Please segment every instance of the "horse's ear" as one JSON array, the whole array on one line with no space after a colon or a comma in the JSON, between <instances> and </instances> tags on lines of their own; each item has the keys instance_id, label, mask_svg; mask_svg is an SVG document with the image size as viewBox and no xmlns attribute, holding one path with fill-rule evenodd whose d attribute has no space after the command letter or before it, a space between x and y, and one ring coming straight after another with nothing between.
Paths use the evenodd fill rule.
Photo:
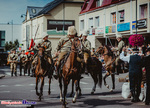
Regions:
<instances>
[{"instance_id":1,"label":"horse's ear","mask_svg":"<svg viewBox=\"0 0 150 108\"><path fill-rule=\"evenodd\" d=\"M82 37L82 33L79 37L80 39Z\"/></svg>"}]
</instances>

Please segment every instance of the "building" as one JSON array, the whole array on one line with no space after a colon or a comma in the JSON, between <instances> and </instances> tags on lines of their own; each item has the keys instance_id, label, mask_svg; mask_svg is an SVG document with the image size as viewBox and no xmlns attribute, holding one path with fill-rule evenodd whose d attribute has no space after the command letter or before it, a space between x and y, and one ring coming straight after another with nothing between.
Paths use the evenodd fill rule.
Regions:
<instances>
[{"instance_id":1,"label":"building","mask_svg":"<svg viewBox=\"0 0 150 108\"><path fill-rule=\"evenodd\" d=\"M41 38L41 34L46 31L49 35L49 39L52 43L52 51L54 51L58 42L59 39L67 34L67 32L68 26L75 25L77 30L79 29L79 16L78 16L81 10L81 6L83 5L84 1L85 0L55 0L42 7L38 7L28 6L27 9L26 16L25 20L22 25L22 36L23 40L22 41L24 46L22 47L26 50L29 46L31 39L35 39L34 40L36 43L43 38Z\"/></svg>"},{"instance_id":2,"label":"building","mask_svg":"<svg viewBox=\"0 0 150 108\"><path fill-rule=\"evenodd\" d=\"M115 46L117 45L116 39L116 35L118 34L122 34L124 40L128 45L128 40L129 36L136 33L136 0L85 0L85 1L79 16L79 22L80 28L79 26L79 31L80 35L84 30L88 30L89 31L89 35L88 37L90 41L91 39L92 47L98 48L100 44L105 44ZM145 38L145 43L150 43L150 8L149 3L150 5L150 0L137 0L137 32L138 34L142 34Z\"/></svg>"},{"instance_id":3,"label":"building","mask_svg":"<svg viewBox=\"0 0 150 108\"><path fill-rule=\"evenodd\" d=\"M19 42L21 45L21 39L22 41L21 34L21 24L15 24L11 23L13 24L0 24L0 52L4 51L4 47L6 42L8 42L12 41L13 43L17 38Z\"/></svg>"}]
</instances>

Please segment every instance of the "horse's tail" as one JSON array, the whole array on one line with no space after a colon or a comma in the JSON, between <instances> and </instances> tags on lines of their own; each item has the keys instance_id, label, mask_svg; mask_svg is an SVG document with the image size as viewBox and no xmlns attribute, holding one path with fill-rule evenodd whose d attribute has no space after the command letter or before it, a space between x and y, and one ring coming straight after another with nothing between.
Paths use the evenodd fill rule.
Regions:
<instances>
[{"instance_id":1,"label":"horse's tail","mask_svg":"<svg viewBox=\"0 0 150 108\"><path fill-rule=\"evenodd\" d=\"M102 64L100 62L100 65L98 66L100 66L98 74L98 84L101 89L102 85Z\"/></svg>"}]
</instances>

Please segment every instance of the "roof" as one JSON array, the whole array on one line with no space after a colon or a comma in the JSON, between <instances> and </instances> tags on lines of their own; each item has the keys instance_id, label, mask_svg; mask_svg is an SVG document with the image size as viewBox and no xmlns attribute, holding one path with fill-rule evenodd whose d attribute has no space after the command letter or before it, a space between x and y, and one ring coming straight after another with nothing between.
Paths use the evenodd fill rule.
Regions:
<instances>
[{"instance_id":1,"label":"roof","mask_svg":"<svg viewBox=\"0 0 150 108\"><path fill-rule=\"evenodd\" d=\"M55 0L51 2L44 6L42 10L38 13L34 16L37 16L43 14L45 14L51 10L64 1L65 0Z\"/></svg>"},{"instance_id":2,"label":"roof","mask_svg":"<svg viewBox=\"0 0 150 108\"><path fill-rule=\"evenodd\" d=\"M101 6L97 7L96 6L96 0L85 0L84 4L81 10L80 14L85 13L90 11L95 10L99 8L101 8L114 4L125 1L130 1L128 0L103 0Z\"/></svg>"},{"instance_id":3,"label":"roof","mask_svg":"<svg viewBox=\"0 0 150 108\"><path fill-rule=\"evenodd\" d=\"M34 18L32 17L34 16L38 13L44 8L42 7L37 7L31 6L27 6L27 10L29 13L30 18Z\"/></svg>"}]
</instances>

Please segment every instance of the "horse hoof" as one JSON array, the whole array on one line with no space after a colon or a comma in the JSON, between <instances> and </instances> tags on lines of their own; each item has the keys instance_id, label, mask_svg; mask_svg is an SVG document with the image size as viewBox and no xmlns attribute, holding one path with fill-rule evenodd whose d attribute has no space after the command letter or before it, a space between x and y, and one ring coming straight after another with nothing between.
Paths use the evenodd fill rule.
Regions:
<instances>
[{"instance_id":1,"label":"horse hoof","mask_svg":"<svg viewBox=\"0 0 150 108\"><path fill-rule=\"evenodd\" d=\"M106 86L109 90L109 85L107 85Z\"/></svg>"},{"instance_id":2,"label":"horse hoof","mask_svg":"<svg viewBox=\"0 0 150 108\"><path fill-rule=\"evenodd\" d=\"M48 95L52 94L50 93L52 92L48 91Z\"/></svg>"},{"instance_id":3,"label":"horse hoof","mask_svg":"<svg viewBox=\"0 0 150 108\"><path fill-rule=\"evenodd\" d=\"M110 92L113 92L113 89L110 89Z\"/></svg>"},{"instance_id":4,"label":"horse hoof","mask_svg":"<svg viewBox=\"0 0 150 108\"><path fill-rule=\"evenodd\" d=\"M79 93L79 96L83 95L81 94L83 93Z\"/></svg>"},{"instance_id":5,"label":"horse hoof","mask_svg":"<svg viewBox=\"0 0 150 108\"><path fill-rule=\"evenodd\" d=\"M93 95L94 93L92 90L91 94Z\"/></svg>"},{"instance_id":6,"label":"horse hoof","mask_svg":"<svg viewBox=\"0 0 150 108\"><path fill-rule=\"evenodd\" d=\"M60 99L60 102L63 102L63 99Z\"/></svg>"},{"instance_id":7,"label":"horse hoof","mask_svg":"<svg viewBox=\"0 0 150 108\"><path fill-rule=\"evenodd\" d=\"M62 105L62 108L66 108L66 105Z\"/></svg>"},{"instance_id":8,"label":"horse hoof","mask_svg":"<svg viewBox=\"0 0 150 108\"><path fill-rule=\"evenodd\" d=\"M38 96L41 94L37 93L35 94Z\"/></svg>"},{"instance_id":9,"label":"horse hoof","mask_svg":"<svg viewBox=\"0 0 150 108\"><path fill-rule=\"evenodd\" d=\"M72 103L76 103L76 99L74 99L73 98Z\"/></svg>"}]
</instances>

